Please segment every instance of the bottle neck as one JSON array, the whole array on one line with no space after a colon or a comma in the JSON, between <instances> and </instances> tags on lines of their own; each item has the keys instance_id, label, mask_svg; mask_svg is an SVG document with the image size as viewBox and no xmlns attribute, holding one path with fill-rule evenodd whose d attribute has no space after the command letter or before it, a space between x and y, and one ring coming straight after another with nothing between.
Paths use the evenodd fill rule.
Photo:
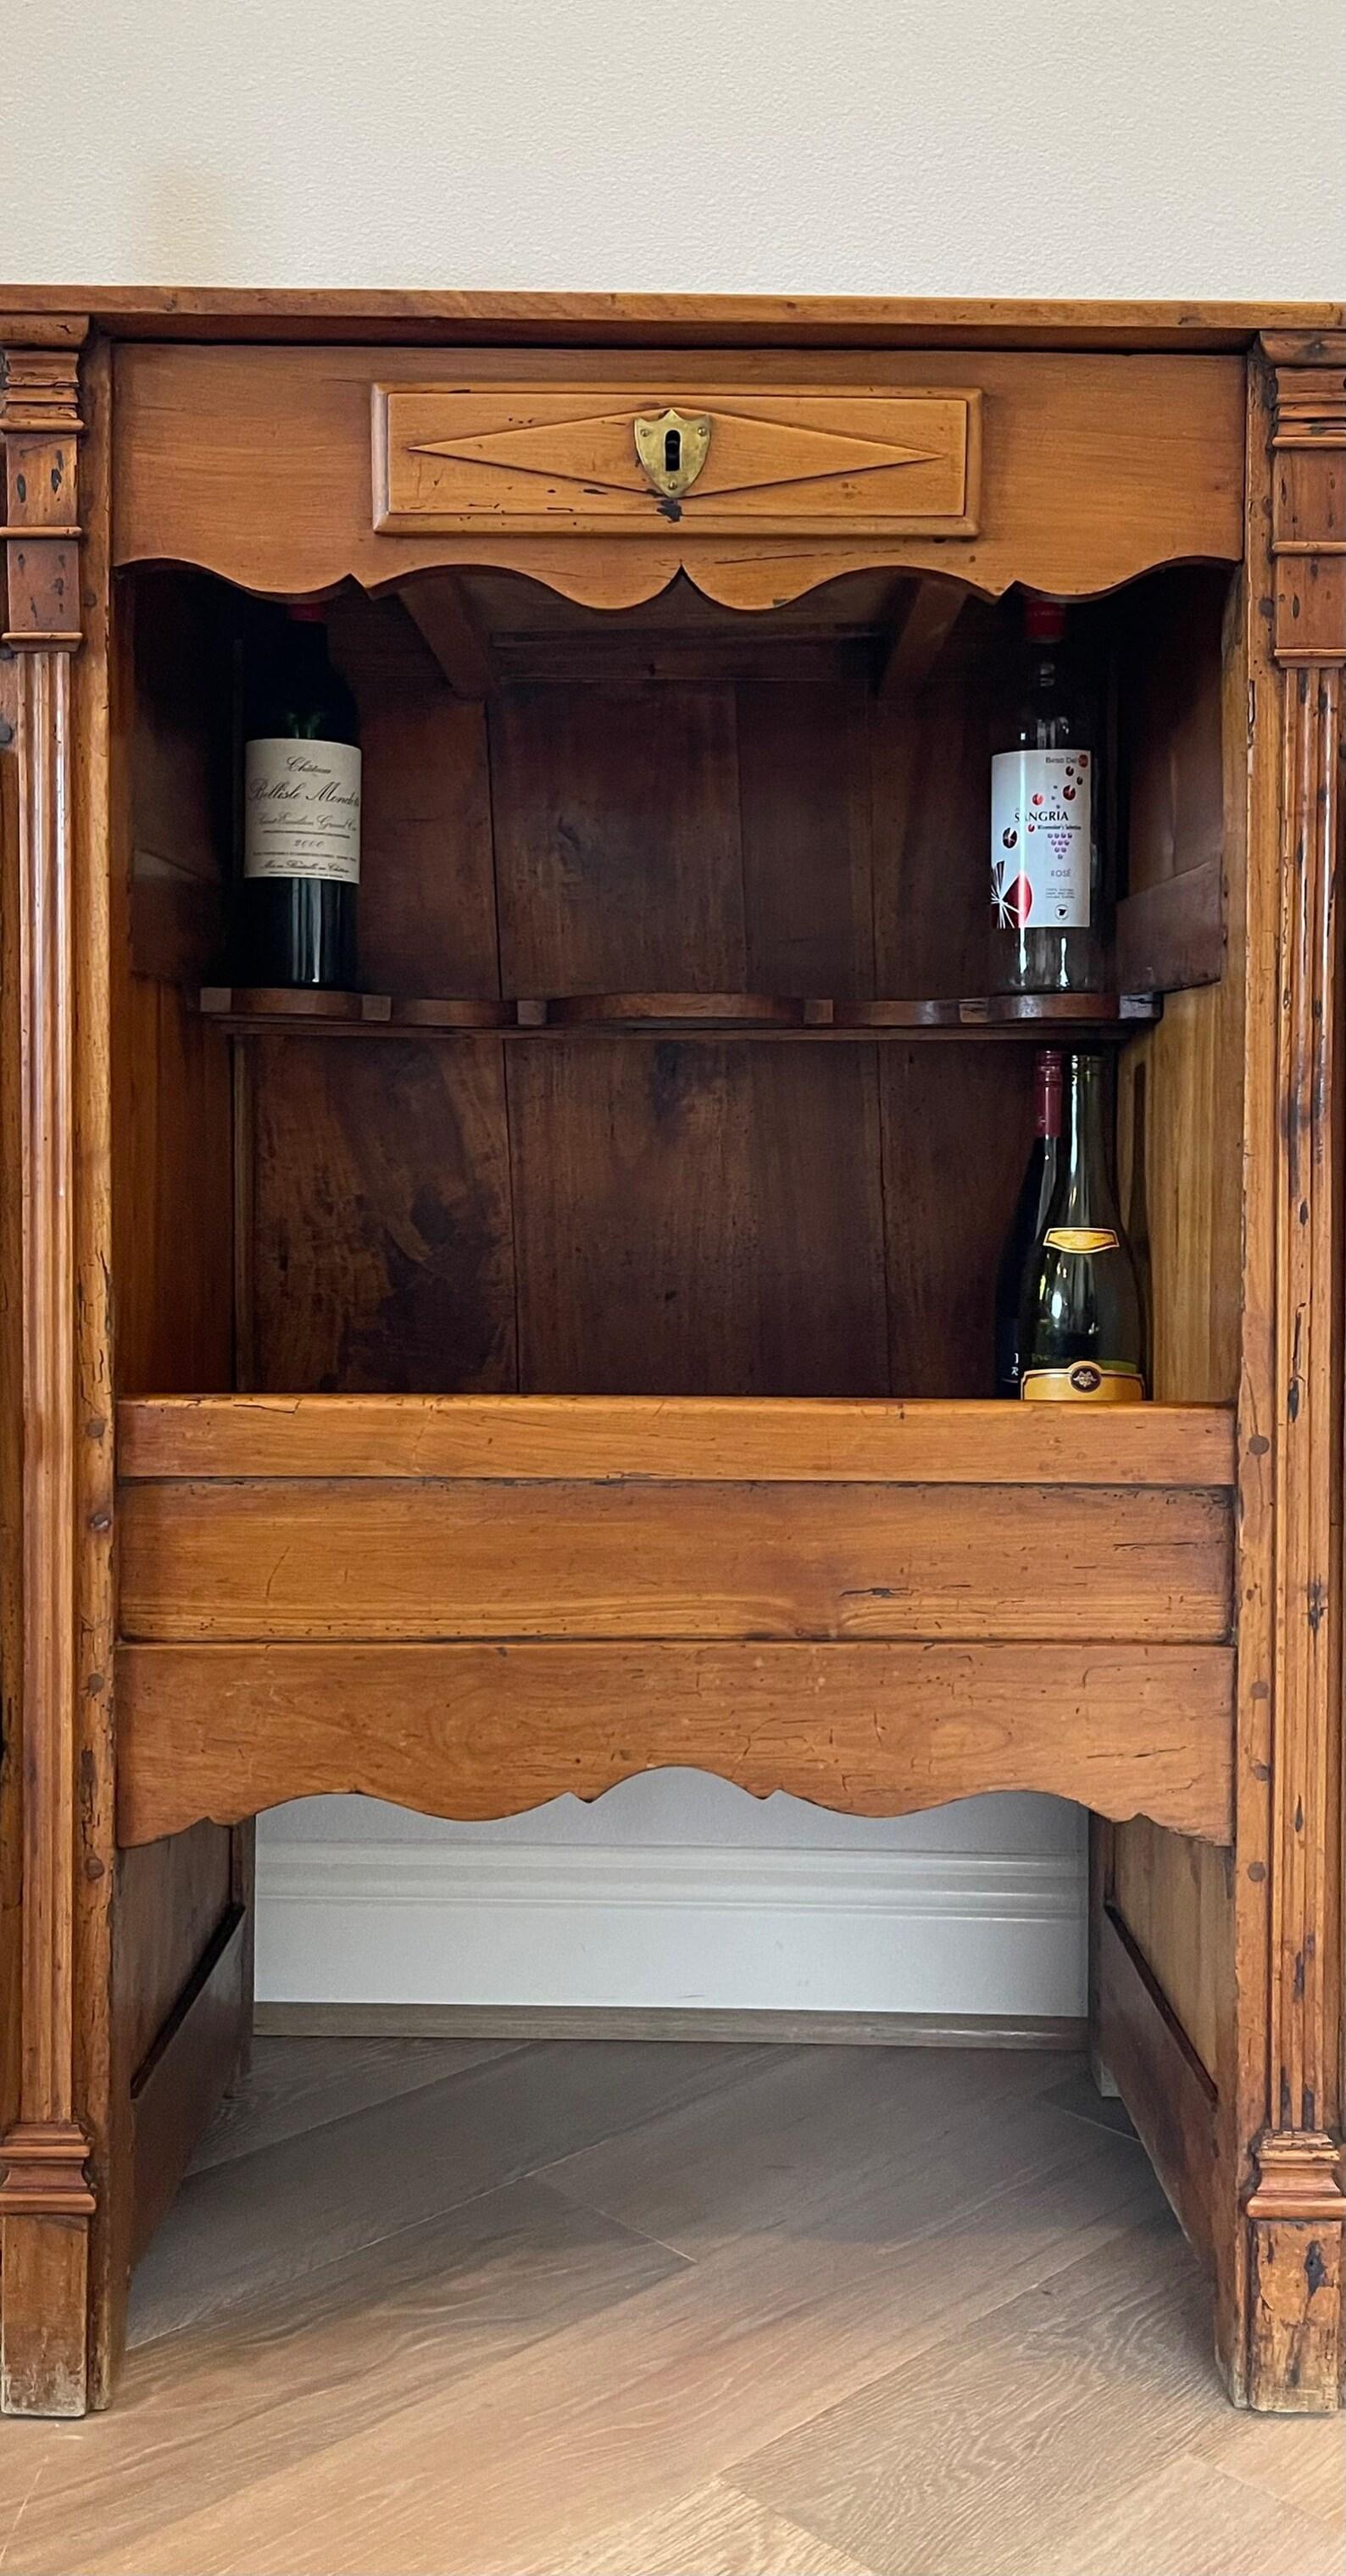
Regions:
<instances>
[{"instance_id":1,"label":"bottle neck","mask_svg":"<svg viewBox=\"0 0 1346 2576\"><path fill-rule=\"evenodd\" d=\"M1033 595L1025 602L1024 631L1028 695L1032 700L1055 699L1060 689L1065 616L1057 602Z\"/></svg>"},{"instance_id":2,"label":"bottle neck","mask_svg":"<svg viewBox=\"0 0 1346 2576\"><path fill-rule=\"evenodd\" d=\"M1076 1054L1068 1057L1064 1087L1062 1196L1096 1223L1102 1211L1115 1215L1115 1195L1112 1182L1108 1118L1110 1099L1105 1063L1099 1056Z\"/></svg>"},{"instance_id":3,"label":"bottle neck","mask_svg":"<svg viewBox=\"0 0 1346 2576\"><path fill-rule=\"evenodd\" d=\"M295 670L316 675L325 672L328 666L328 642L325 621L295 618L287 621L285 631L285 653L291 667Z\"/></svg>"},{"instance_id":4,"label":"bottle neck","mask_svg":"<svg viewBox=\"0 0 1346 2576\"><path fill-rule=\"evenodd\" d=\"M1040 1139L1054 1140L1060 1137L1062 1130L1062 1096L1064 1060L1060 1050L1044 1050L1037 1056L1035 1091L1035 1134Z\"/></svg>"}]
</instances>

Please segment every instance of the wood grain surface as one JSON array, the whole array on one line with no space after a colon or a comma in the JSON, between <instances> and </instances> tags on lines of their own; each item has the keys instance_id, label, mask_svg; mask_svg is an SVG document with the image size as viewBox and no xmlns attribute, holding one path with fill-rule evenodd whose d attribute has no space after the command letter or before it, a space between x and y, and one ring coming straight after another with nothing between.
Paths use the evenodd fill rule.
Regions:
<instances>
[{"instance_id":1,"label":"wood grain surface","mask_svg":"<svg viewBox=\"0 0 1346 2576\"><path fill-rule=\"evenodd\" d=\"M1231 1655L1221 1646L792 1645L128 1645L119 1650L119 1834L132 1844L176 1833L202 1815L230 1820L302 1794L353 1790L437 1814L475 1819L520 1810L565 1793L591 1799L633 1772L672 1764L711 1769L759 1797L783 1789L818 1804L862 1815L903 1813L989 1789L1051 1789L1114 1817L1146 1812L1189 1833L1229 1840Z\"/></svg>"},{"instance_id":2,"label":"wood grain surface","mask_svg":"<svg viewBox=\"0 0 1346 2576\"><path fill-rule=\"evenodd\" d=\"M523 380L497 391L459 385L380 383L374 389L375 525L393 533L551 532L560 523L595 536L653 528L661 517L712 535L833 536L976 534L980 504L981 394L975 388L894 392L855 373L849 383L764 390L746 377L680 393L681 412L708 437L693 479L669 510L663 487L650 482L635 439L642 417L661 414L656 380L648 374L603 389ZM670 432L680 455L695 429Z\"/></svg>"},{"instance_id":3,"label":"wood grain surface","mask_svg":"<svg viewBox=\"0 0 1346 2576\"><path fill-rule=\"evenodd\" d=\"M126 1485L121 1492L121 1619L124 1638L149 1642L455 1638L1071 1638L1222 1642L1231 1623L1229 1501L1205 1492L1155 1488L573 1483L541 1487L492 1481L317 1480Z\"/></svg>"},{"instance_id":4,"label":"wood grain surface","mask_svg":"<svg viewBox=\"0 0 1346 2576\"><path fill-rule=\"evenodd\" d=\"M923 1483L1131 1485L1207 1488L1231 1485L1234 1473L1233 1409L1179 1404L1064 1409L981 1402L678 1398L307 1397L256 1395L132 1400L121 1404L117 1424L119 1474L123 1480L223 1477L470 1477L536 1481L582 1478Z\"/></svg>"},{"instance_id":5,"label":"wood grain surface","mask_svg":"<svg viewBox=\"0 0 1346 2576\"><path fill-rule=\"evenodd\" d=\"M1 329L13 318L12 336L33 345L78 345L93 315L113 337L162 339L415 341L638 346L916 347L955 344L1028 348L1243 349L1263 330L1316 334L1343 325L1346 305L1327 301L779 296L676 293L198 287L161 283L136 286L7 285Z\"/></svg>"},{"instance_id":6,"label":"wood grain surface","mask_svg":"<svg viewBox=\"0 0 1346 2576\"><path fill-rule=\"evenodd\" d=\"M1241 550L1242 367L1237 360L979 352L972 380L985 397L988 421L979 536L809 537L803 521L798 542L740 535L700 538L669 526L647 536L527 535L412 536L377 532L371 506L370 404L379 380L433 386L444 366L431 350L390 357L375 350L134 346L116 352L119 411L118 562L166 558L202 564L253 589L320 591L347 577L378 586L438 563L524 570L575 599L614 609L656 596L684 564L707 595L740 607L765 607L867 564L950 574L996 595L1014 581L1064 595L1097 592L1162 562L1199 557L1236 561ZM764 350L716 361L669 349L648 371L651 409L714 396L720 383L747 384L763 400L783 386L827 391L853 374L845 359L820 352L807 358ZM598 393L629 380L619 361L572 351L533 351L526 361L483 345L471 354L473 391L559 384ZM930 348L874 357L868 372L876 388L940 392L969 385L967 353Z\"/></svg>"}]
</instances>

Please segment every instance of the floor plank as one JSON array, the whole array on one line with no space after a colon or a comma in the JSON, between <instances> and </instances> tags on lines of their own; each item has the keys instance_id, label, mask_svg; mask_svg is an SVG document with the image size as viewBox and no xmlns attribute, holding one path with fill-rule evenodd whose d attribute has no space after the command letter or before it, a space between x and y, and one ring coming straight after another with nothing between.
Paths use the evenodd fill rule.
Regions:
<instances>
[{"instance_id":1,"label":"floor plank","mask_svg":"<svg viewBox=\"0 0 1346 2576\"><path fill-rule=\"evenodd\" d=\"M905 2188L914 2166L935 2160L966 2126L970 2099L979 2123L1012 2122L1020 2104L1059 2079L1060 2061L1040 2052L998 2053L993 2062L974 2053L839 2048L829 2051L824 2082L806 2050L776 2052L742 2095L702 2097L633 2132L579 2150L547 2170L551 2185L698 2259L744 2234L783 2224L799 2227L809 2212L895 2175ZM994 2142L982 2143L989 2170L997 2163ZM1065 2125L1048 2123L1044 2134L1067 2137Z\"/></svg>"},{"instance_id":2,"label":"floor plank","mask_svg":"<svg viewBox=\"0 0 1346 2576\"><path fill-rule=\"evenodd\" d=\"M907 2363L726 2472L730 2483L891 2576L1019 2576L1066 2548L1097 2499L1098 2464L1122 2490L1156 2474L1210 2424L1219 2396L1210 2355L1209 2294L1192 2256L1166 2212L988 2313L976 2334L967 2333L951 2299L944 2339L915 2364Z\"/></svg>"},{"instance_id":3,"label":"floor plank","mask_svg":"<svg viewBox=\"0 0 1346 2576\"><path fill-rule=\"evenodd\" d=\"M714 2480L667 2511L627 2522L587 2543L567 2556L564 2576L694 2576L775 2576L872 2576L858 2562ZM557 2576L551 2562L537 2569L537 2576Z\"/></svg>"},{"instance_id":4,"label":"floor plank","mask_svg":"<svg viewBox=\"0 0 1346 2576\"><path fill-rule=\"evenodd\" d=\"M256 2036L248 2076L220 2107L193 2160L192 2171L203 2171L460 2073L472 2066L505 2054L518 2043L506 2040L349 2038L282 2038Z\"/></svg>"},{"instance_id":5,"label":"floor plank","mask_svg":"<svg viewBox=\"0 0 1346 2576\"><path fill-rule=\"evenodd\" d=\"M102 2561L146 2567L165 2518L220 2511L258 2479L290 2476L429 2392L445 2397L484 2368L688 2268L683 2259L557 2196L529 2178L357 2249L343 2259L268 2290L219 2318L158 2339L130 2357L109 2413L66 2428L14 2425L5 2435L35 2436L41 2477L22 2514L23 2564L34 2576ZM10 2576L16 2561L0 2552L0 2570Z\"/></svg>"},{"instance_id":6,"label":"floor plank","mask_svg":"<svg viewBox=\"0 0 1346 2576\"><path fill-rule=\"evenodd\" d=\"M1041 2576L1115 2576L1124 2567L1130 2576L1342 2576L1341 2540L1321 2524L1187 2454L1172 2462L1160 2475L1109 2501L1102 2513L1084 2519L1066 2544L1041 2564Z\"/></svg>"},{"instance_id":7,"label":"floor plank","mask_svg":"<svg viewBox=\"0 0 1346 2576\"><path fill-rule=\"evenodd\" d=\"M1226 2409L1194 2448L1196 2456L1326 2526L1340 2538L1346 2538L1346 2417L1257 2416Z\"/></svg>"},{"instance_id":8,"label":"floor plank","mask_svg":"<svg viewBox=\"0 0 1346 2576\"><path fill-rule=\"evenodd\" d=\"M731 2084L756 2070L754 2050L713 2045L649 2048L633 2042L580 2047L559 2043L524 2046L250 2156L239 2157L189 2177L141 2266L131 2295L131 2346L183 2328L256 2296L259 2282L272 2290L379 2236L387 2236L557 2160L575 2148L667 2110L697 2091Z\"/></svg>"}]
</instances>

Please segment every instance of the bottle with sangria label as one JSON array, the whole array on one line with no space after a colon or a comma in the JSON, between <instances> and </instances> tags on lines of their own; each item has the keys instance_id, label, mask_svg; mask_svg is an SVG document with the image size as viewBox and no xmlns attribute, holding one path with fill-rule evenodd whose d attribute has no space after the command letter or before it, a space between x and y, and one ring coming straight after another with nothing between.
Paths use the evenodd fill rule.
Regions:
<instances>
[{"instance_id":1,"label":"bottle with sangria label","mask_svg":"<svg viewBox=\"0 0 1346 2576\"><path fill-rule=\"evenodd\" d=\"M1025 993L1091 992L1102 988L1097 819L1097 757L1065 651L1066 615L1060 602L1030 594L1025 602L1025 682L1009 745L994 756L991 767L993 950L993 983L999 991Z\"/></svg>"}]
</instances>

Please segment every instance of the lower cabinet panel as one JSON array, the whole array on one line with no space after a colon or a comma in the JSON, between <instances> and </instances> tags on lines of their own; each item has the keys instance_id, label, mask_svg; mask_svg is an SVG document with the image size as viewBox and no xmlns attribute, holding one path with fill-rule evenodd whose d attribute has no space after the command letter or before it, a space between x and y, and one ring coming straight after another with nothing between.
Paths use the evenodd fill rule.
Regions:
<instances>
[{"instance_id":1,"label":"lower cabinet panel","mask_svg":"<svg viewBox=\"0 0 1346 2576\"><path fill-rule=\"evenodd\" d=\"M1216 2090L1122 1921L1106 1907L1097 1930L1098 2049L1183 2227L1200 2255L1209 2260L1216 2231L1213 2205L1220 2173L1216 2153Z\"/></svg>"},{"instance_id":2,"label":"lower cabinet panel","mask_svg":"<svg viewBox=\"0 0 1346 2576\"><path fill-rule=\"evenodd\" d=\"M129 2258L137 2260L171 2201L197 2141L213 2113L237 2064L251 2010L251 1965L246 1908L236 1903L225 1914L132 2087L133 2185Z\"/></svg>"},{"instance_id":3,"label":"lower cabinet panel","mask_svg":"<svg viewBox=\"0 0 1346 2576\"><path fill-rule=\"evenodd\" d=\"M134 1846L208 1818L228 1823L295 1796L350 1789L462 1819L518 1812L566 1792L591 1799L635 1771L681 1764L855 1814L900 1814L997 1788L1054 1791L1116 1820L1142 1815L1209 1843L1230 1839L1232 1734L1230 1429L1221 1408L1116 1408L1118 1419L1035 1420L1060 1409L986 1404L843 1405L742 1400L239 1399L121 1407L119 1835Z\"/></svg>"}]
</instances>

